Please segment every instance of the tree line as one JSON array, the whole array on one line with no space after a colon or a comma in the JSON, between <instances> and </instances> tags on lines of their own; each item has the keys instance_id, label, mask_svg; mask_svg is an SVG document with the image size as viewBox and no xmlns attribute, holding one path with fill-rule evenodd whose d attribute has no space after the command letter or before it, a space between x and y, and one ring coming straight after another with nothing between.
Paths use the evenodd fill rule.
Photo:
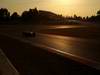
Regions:
<instances>
[{"instance_id":1,"label":"tree line","mask_svg":"<svg viewBox=\"0 0 100 75\"><path fill-rule=\"evenodd\" d=\"M86 21L91 22L100 23L100 10L98 11L97 12L96 16L87 17L89 16L85 17L83 17L75 15L71 17L67 16L68 17L64 17L64 16L53 13L52 12L44 11L37 10L37 8L31 9L30 9L27 11L23 11L21 15L20 15L16 12L15 12L11 15L7 8L1 8L0 11L0 24L20 24L18 23L22 24L20 23L27 24L38 24L36 23L41 24L45 23L50 24L48 23L53 24L61 24L59 23L63 24L67 24L69 22L66 20L75 20Z\"/></svg>"}]
</instances>

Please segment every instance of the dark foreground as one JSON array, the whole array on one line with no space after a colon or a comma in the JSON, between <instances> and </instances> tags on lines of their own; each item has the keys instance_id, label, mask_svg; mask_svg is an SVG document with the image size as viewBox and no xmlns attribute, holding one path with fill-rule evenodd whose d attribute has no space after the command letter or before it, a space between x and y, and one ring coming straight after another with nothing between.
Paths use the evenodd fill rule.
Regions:
<instances>
[{"instance_id":1,"label":"dark foreground","mask_svg":"<svg viewBox=\"0 0 100 75\"><path fill-rule=\"evenodd\" d=\"M36 47L32 45L27 43L21 42L18 40L13 39L5 36L0 35L0 47L4 52L10 60L15 67L20 73L22 75L99 75L100 73L99 71L95 69L79 63L73 61L67 58L65 58L61 56L54 53L51 53L44 49L37 47Z\"/></svg>"}]
</instances>

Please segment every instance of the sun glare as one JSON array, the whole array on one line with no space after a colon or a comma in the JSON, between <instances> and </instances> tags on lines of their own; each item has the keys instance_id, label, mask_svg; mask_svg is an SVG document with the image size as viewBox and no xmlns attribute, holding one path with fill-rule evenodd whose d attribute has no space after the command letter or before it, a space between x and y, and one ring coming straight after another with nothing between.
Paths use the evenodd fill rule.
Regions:
<instances>
[{"instance_id":1,"label":"sun glare","mask_svg":"<svg viewBox=\"0 0 100 75\"><path fill-rule=\"evenodd\" d=\"M80 1L81 0L54 0L54 2L59 4L66 5L78 4Z\"/></svg>"},{"instance_id":2,"label":"sun glare","mask_svg":"<svg viewBox=\"0 0 100 75\"><path fill-rule=\"evenodd\" d=\"M64 15L64 16L68 15L66 16L73 16L73 14L75 14L81 16L88 16L95 15L97 10L99 10L100 8L100 0L0 0L0 8L8 8L8 9L11 13L16 12L18 12L20 14L24 11L29 9L32 8L37 7L39 11L40 10L45 10L50 11L55 13Z\"/></svg>"}]
</instances>

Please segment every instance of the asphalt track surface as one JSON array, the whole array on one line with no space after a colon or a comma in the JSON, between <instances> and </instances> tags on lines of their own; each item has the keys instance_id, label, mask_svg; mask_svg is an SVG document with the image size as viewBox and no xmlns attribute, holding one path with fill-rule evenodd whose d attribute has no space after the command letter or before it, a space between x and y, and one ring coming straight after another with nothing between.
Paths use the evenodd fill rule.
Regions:
<instances>
[{"instance_id":1,"label":"asphalt track surface","mask_svg":"<svg viewBox=\"0 0 100 75\"><path fill-rule=\"evenodd\" d=\"M0 35L0 47L4 52L9 59L15 67L19 72L22 75L98 75L100 74L99 70L97 70L93 68L74 61L65 57L59 55L55 53L49 52L49 51L45 49L40 47L34 46L28 43L22 42L16 39L11 38L6 36Z\"/></svg>"}]
</instances>

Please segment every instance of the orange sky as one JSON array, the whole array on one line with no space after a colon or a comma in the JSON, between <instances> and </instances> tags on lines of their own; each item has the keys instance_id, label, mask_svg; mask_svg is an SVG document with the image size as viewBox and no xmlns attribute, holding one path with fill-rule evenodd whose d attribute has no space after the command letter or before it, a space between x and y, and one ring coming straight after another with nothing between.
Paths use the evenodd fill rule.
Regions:
<instances>
[{"instance_id":1,"label":"orange sky","mask_svg":"<svg viewBox=\"0 0 100 75\"><path fill-rule=\"evenodd\" d=\"M75 14L79 16L87 16L96 15L97 10L99 10L100 8L100 0L0 0L0 8L4 7L9 9L9 10L11 13L15 11L19 13L20 15L24 10L28 10L29 8L33 8L37 7L39 9L50 11L54 12L58 14L61 14L65 16L69 15L69 16L73 15L72 16Z\"/></svg>"}]
</instances>

